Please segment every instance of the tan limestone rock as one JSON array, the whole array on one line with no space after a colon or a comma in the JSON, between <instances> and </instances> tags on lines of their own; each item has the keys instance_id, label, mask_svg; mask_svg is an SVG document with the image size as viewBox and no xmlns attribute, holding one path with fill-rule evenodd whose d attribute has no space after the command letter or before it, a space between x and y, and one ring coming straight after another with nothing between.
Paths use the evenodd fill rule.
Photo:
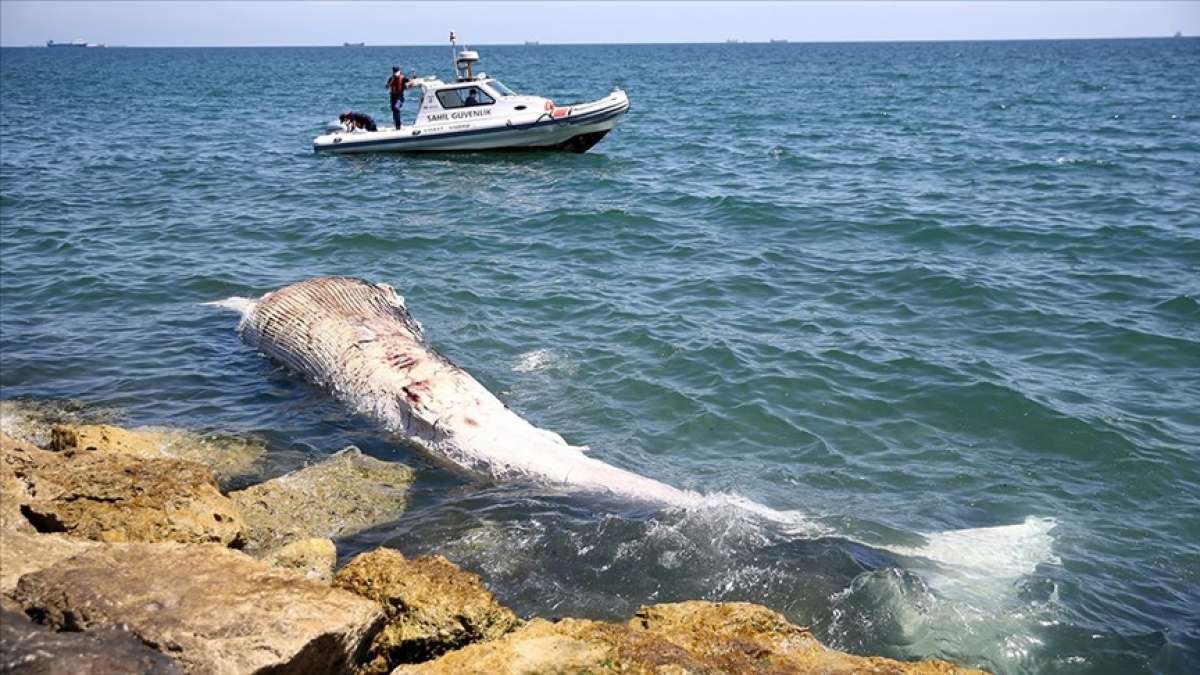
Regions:
<instances>
[{"instance_id":1,"label":"tan limestone rock","mask_svg":"<svg viewBox=\"0 0 1200 675\"><path fill-rule=\"evenodd\" d=\"M274 568L237 551L214 545L156 544L104 545L64 560L44 570L24 575L11 595L30 616L55 629L92 631L121 627L146 644L170 655L186 672L220 674L251 673L351 673L384 618L377 604L346 592L305 580L295 573Z\"/></svg>"},{"instance_id":2,"label":"tan limestone rock","mask_svg":"<svg viewBox=\"0 0 1200 675\"><path fill-rule=\"evenodd\" d=\"M868 673L883 675L962 675L981 672L960 668L942 661L902 662L884 658L855 656L824 648L806 629L788 623L783 616L764 607L747 603L713 603L697 601L644 607L626 624L570 619L553 623L538 619L495 641L472 645L429 662L398 668L394 673L432 675L447 673L488 675L533 673L548 674L588 672L595 673L673 674L694 673L806 673L835 674Z\"/></svg>"},{"instance_id":3,"label":"tan limestone rock","mask_svg":"<svg viewBox=\"0 0 1200 675\"><path fill-rule=\"evenodd\" d=\"M333 573L337 559L336 547L331 540L322 538L310 538L296 541L262 555L260 559L273 566L296 571L308 579L328 584L332 581Z\"/></svg>"},{"instance_id":4,"label":"tan limestone rock","mask_svg":"<svg viewBox=\"0 0 1200 675\"><path fill-rule=\"evenodd\" d=\"M409 559L393 549L380 548L356 557L335 575L334 585L377 601L387 611L387 624L375 639L371 650L375 658L370 667L375 672L383 672L400 663L423 661L471 643L494 639L514 629L520 622L513 612L498 603L477 575L462 570L441 556L427 556Z\"/></svg>"},{"instance_id":5,"label":"tan limestone rock","mask_svg":"<svg viewBox=\"0 0 1200 675\"><path fill-rule=\"evenodd\" d=\"M53 534L40 534L9 530L0 530L0 593L8 593L14 589L20 577L25 574L49 567L61 560L98 546L96 542Z\"/></svg>"},{"instance_id":6,"label":"tan limestone rock","mask_svg":"<svg viewBox=\"0 0 1200 675\"><path fill-rule=\"evenodd\" d=\"M6 433L0 432L0 530L18 530L30 532L35 531L21 511L21 507L31 500L26 484L17 475L17 470L25 465L19 456L22 452L22 445L32 447L30 443L23 443L11 437Z\"/></svg>"},{"instance_id":7,"label":"tan limestone rock","mask_svg":"<svg viewBox=\"0 0 1200 675\"><path fill-rule=\"evenodd\" d=\"M32 526L21 512L21 506L30 500L24 484L18 480L11 469L0 463L0 530L11 530L34 531Z\"/></svg>"},{"instance_id":8,"label":"tan limestone rock","mask_svg":"<svg viewBox=\"0 0 1200 675\"><path fill-rule=\"evenodd\" d=\"M24 614L11 612L7 608L0 612L0 672L33 675L111 675L115 673L136 673L140 675L181 675L181 671L172 659L151 649L123 631L113 630L86 633L68 632L54 632L29 620Z\"/></svg>"},{"instance_id":9,"label":"tan limestone rock","mask_svg":"<svg viewBox=\"0 0 1200 675\"><path fill-rule=\"evenodd\" d=\"M24 438L15 438L4 432L0 432L0 520L0 529L13 529L30 532L37 531L29 521L24 509L35 497L32 483L33 477L43 466L55 464L61 461L61 457L55 453L43 450Z\"/></svg>"},{"instance_id":10,"label":"tan limestone rock","mask_svg":"<svg viewBox=\"0 0 1200 675\"><path fill-rule=\"evenodd\" d=\"M207 469L195 463L172 459L135 457L122 454L73 450L57 453L26 447L9 448L6 444L0 463L7 465L26 488L28 501L21 506L21 513L39 532L62 532L84 538L113 542L138 541L217 542L228 545L240 545L245 529L238 513L229 500L221 494Z\"/></svg>"},{"instance_id":11,"label":"tan limestone rock","mask_svg":"<svg viewBox=\"0 0 1200 675\"><path fill-rule=\"evenodd\" d=\"M353 534L397 518L405 509L407 491L414 477L413 470L401 464L382 461L362 454L358 449L351 446L318 463L229 495L241 513L249 528L247 550L268 550L296 540L315 537L330 538Z\"/></svg>"},{"instance_id":12,"label":"tan limestone rock","mask_svg":"<svg viewBox=\"0 0 1200 675\"><path fill-rule=\"evenodd\" d=\"M265 445L260 441L232 436L204 435L185 430L162 427L141 427L130 429L104 424L60 424L51 428L49 448L56 451L64 451L70 449L108 451L150 458L166 457L196 462L207 466L219 481L226 481L234 477L254 473L266 450Z\"/></svg>"}]
</instances>

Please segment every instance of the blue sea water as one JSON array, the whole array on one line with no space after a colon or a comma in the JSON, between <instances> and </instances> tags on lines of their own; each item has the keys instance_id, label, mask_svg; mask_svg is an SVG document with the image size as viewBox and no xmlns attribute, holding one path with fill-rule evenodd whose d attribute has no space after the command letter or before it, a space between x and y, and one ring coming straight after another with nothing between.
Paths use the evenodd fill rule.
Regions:
<instances>
[{"instance_id":1,"label":"blue sea water","mask_svg":"<svg viewBox=\"0 0 1200 675\"><path fill-rule=\"evenodd\" d=\"M388 119L384 82L392 64L447 76L449 48L0 49L0 371L4 398L76 400L132 423L169 424L259 437L270 445L269 476L351 444L420 469L412 507L401 521L338 542L342 558L384 542L407 553L438 551L480 574L521 615L623 617L642 604L693 598L763 602L842 650L904 658L939 657L1004 673L1195 673L1200 655L1200 40L1172 39L1056 42L482 47L483 68L517 90L575 102L625 87L634 108L589 154L528 153L346 157L314 156L310 140L347 106ZM324 274L350 274L395 285L436 346L527 418L614 464L713 496L705 509L661 512L521 485L488 485L449 470L345 411L327 395L238 342L234 317L200 304Z\"/></svg>"}]
</instances>

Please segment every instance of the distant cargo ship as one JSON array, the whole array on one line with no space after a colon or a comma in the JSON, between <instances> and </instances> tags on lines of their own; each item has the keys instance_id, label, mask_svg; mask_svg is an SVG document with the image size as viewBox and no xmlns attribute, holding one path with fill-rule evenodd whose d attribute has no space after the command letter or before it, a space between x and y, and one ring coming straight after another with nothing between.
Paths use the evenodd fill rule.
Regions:
<instances>
[{"instance_id":1,"label":"distant cargo ship","mask_svg":"<svg viewBox=\"0 0 1200 675\"><path fill-rule=\"evenodd\" d=\"M103 45L91 43L88 43L80 39L77 39L70 42L56 42L53 40L49 40L45 43L47 47L56 48L75 48L98 47L102 47Z\"/></svg>"},{"instance_id":2,"label":"distant cargo ship","mask_svg":"<svg viewBox=\"0 0 1200 675\"><path fill-rule=\"evenodd\" d=\"M526 41L523 43L527 46L535 46L540 45L540 41Z\"/></svg>"},{"instance_id":3,"label":"distant cargo ship","mask_svg":"<svg viewBox=\"0 0 1200 675\"><path fill-rule=\"evenodd\" d=\"M785 39L770 39L769 43L776 44L786 43L789 41Z\"/></svg>"},{"instance_id":4,"label":"distant cargo ship","mask_svg":"<svg viewBox=\"0 0 1200 675\"><path fill-rule=\"evenodd\" d=\"M365 42L344 42L343 45L345 47L361 47L365 46Z\"/></svg>"},{"instance_id":5,"label":"distant cargo ship","mask_svg":"<svg viewBox=\"0 0 1200 675\"><path fill-rule=\"evenodd\" d=\"M741 42L740 40L736 39L728 39L724 41L728 44L737 44Z\"/></svg>"}]
</instances>

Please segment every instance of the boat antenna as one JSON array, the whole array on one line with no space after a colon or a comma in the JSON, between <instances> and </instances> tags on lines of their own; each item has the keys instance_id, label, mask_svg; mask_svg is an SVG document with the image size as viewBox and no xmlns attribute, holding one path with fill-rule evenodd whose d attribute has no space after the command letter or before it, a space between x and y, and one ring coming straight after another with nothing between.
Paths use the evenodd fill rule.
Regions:
<instances>
[{"instance_id":1,"label":"boat antenna","mask_svg":"<svg viewBox=\"0 0 1200 675\"><path fill-rule=\"evenodd\" d=\"M451 29L449 36L452 52L452 68L454 71L457 79L457 52L456 45L457 45L455 32Z\"/></svg>"}]
</instances>

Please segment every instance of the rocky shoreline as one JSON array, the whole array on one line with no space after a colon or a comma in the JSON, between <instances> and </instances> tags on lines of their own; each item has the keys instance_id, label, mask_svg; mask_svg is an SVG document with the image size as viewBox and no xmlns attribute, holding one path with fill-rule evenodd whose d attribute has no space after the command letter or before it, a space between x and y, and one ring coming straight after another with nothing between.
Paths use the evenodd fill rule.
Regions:
<instances>
[{"instance_id":1,"label":"rocky shoreline","mask_svg":"<svg viewBox=\"0 0 1200 675\"><path fill-rule=\"evenodd\" d=\"M523 618L499 604L480 578L438 555L410 558L388 547L361 553L337 570L337 539L392 521L404 512L414 471L404 465L372 458L351 447L302 469L235 491L221 490L234 477L252 475L266 448L241 439L211 438L176 429L122 427L57 420L39 414L36 407L4 402L0 463L0 671L40 673L606 673L978 673L941 661L905 662L846 654L825 648L807 631L767 608L747 603L682 602L643 607L625 623L572 619Z\"/></svg>"}]
</instances>

